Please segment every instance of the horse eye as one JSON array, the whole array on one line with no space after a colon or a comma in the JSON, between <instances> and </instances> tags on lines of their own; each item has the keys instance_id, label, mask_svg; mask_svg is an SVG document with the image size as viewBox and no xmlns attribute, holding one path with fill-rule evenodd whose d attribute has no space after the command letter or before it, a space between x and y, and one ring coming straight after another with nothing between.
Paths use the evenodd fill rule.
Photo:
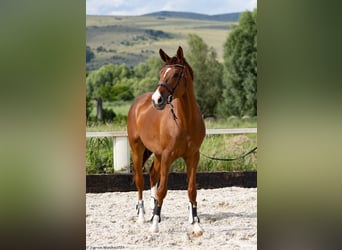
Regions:
<instances>
[{"instance_id":1,"label":"horse eye","mask_svg":"<svg viewBox=\"0 0 342 250\"><path fill-rule=\"evenodd\" d=\"M175 73L173 76L174 78L178 78L179 77L179 73Z\"/></svg>"}]
</instances>

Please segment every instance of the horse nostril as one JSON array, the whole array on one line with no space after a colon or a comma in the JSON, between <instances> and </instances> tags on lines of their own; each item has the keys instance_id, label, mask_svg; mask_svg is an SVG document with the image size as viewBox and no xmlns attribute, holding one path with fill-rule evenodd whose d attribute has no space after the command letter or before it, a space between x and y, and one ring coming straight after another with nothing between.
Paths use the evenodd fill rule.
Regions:
<instances>
[{"instance_id":1,"label":"horse nostril","mask_svg":"<svg viewBox=\"0 0 342 250\"><path fill-rule=\"evenodd\" d=\"M163 103L163 99L162 96L160 96L157 101L157 104L162 104Z\"/></svg>"}]
</instances>

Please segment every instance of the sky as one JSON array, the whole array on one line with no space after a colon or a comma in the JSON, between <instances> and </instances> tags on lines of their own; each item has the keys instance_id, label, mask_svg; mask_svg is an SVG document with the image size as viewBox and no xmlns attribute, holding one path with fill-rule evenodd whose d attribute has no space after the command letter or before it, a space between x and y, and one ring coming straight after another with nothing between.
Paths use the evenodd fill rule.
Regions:
<instances>
[{"instance_id":1,"label":"sky","mask_svg":"<svg viewBox=\"0 0 342 250\"><path fill-rule=\"evenodd\" d=\"M160 11L175 11L192 12L211 15L220 14L239 12L250 10L250 11L257 7L257 0L86 0L86 15L127 15L125 16L140 15Z\"/></svg>"}]
</instances>

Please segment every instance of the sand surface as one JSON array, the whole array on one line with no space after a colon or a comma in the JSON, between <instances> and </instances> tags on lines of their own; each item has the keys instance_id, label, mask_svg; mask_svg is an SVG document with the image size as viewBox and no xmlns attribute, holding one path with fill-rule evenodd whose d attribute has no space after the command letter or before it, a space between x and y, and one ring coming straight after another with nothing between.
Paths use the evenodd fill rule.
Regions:
<instances>
[{"instance_id":1,"label":"sand surface","mask_svg":"<svg viewBox=\"0 0 342 250\"><path fill-rule=\"evenodd\" d=\"M199 238L192 235L193 226L188 221L188 202L187 191L179 191L169 190L165 199L161 212L161 222L159 226L160 232L156 234L149 233L150 222L140 224L136 223L137 217L135 206L137 202L137 192L117 192L97 194L86 193L86 243L87 249L257 249L257 188L248 188L228 187L217 189L199 189L197 195L198 213L204 233ZM150 219L152 211L150 207L150 191L143 191L146 212L145 219Z\"/></svg>"}]
</instances>

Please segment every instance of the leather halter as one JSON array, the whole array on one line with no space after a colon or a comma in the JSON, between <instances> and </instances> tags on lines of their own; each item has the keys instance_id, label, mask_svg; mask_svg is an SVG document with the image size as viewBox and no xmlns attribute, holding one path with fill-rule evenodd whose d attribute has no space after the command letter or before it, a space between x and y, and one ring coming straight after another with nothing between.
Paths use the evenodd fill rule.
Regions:
<instances>
[{"instance_id":1,"label":"leather halter","mask_svg":"<svg viewBox=\"0 0 342 250\"><path fill-rule=\"evenodd\" d=\"M177 82L174 88L173 89L165 82L160 82L159 81L158 86L162 86L162 87L166 88L170 95L167 98L167 104L173 105L171 103L173 99L173 96L176 90L179 85L182 78L184 74L185 65L179 64L171 64L166 66L173 67L181 67L182 69L182 71L177 80Z\"/></svg>"}]
</instances>

